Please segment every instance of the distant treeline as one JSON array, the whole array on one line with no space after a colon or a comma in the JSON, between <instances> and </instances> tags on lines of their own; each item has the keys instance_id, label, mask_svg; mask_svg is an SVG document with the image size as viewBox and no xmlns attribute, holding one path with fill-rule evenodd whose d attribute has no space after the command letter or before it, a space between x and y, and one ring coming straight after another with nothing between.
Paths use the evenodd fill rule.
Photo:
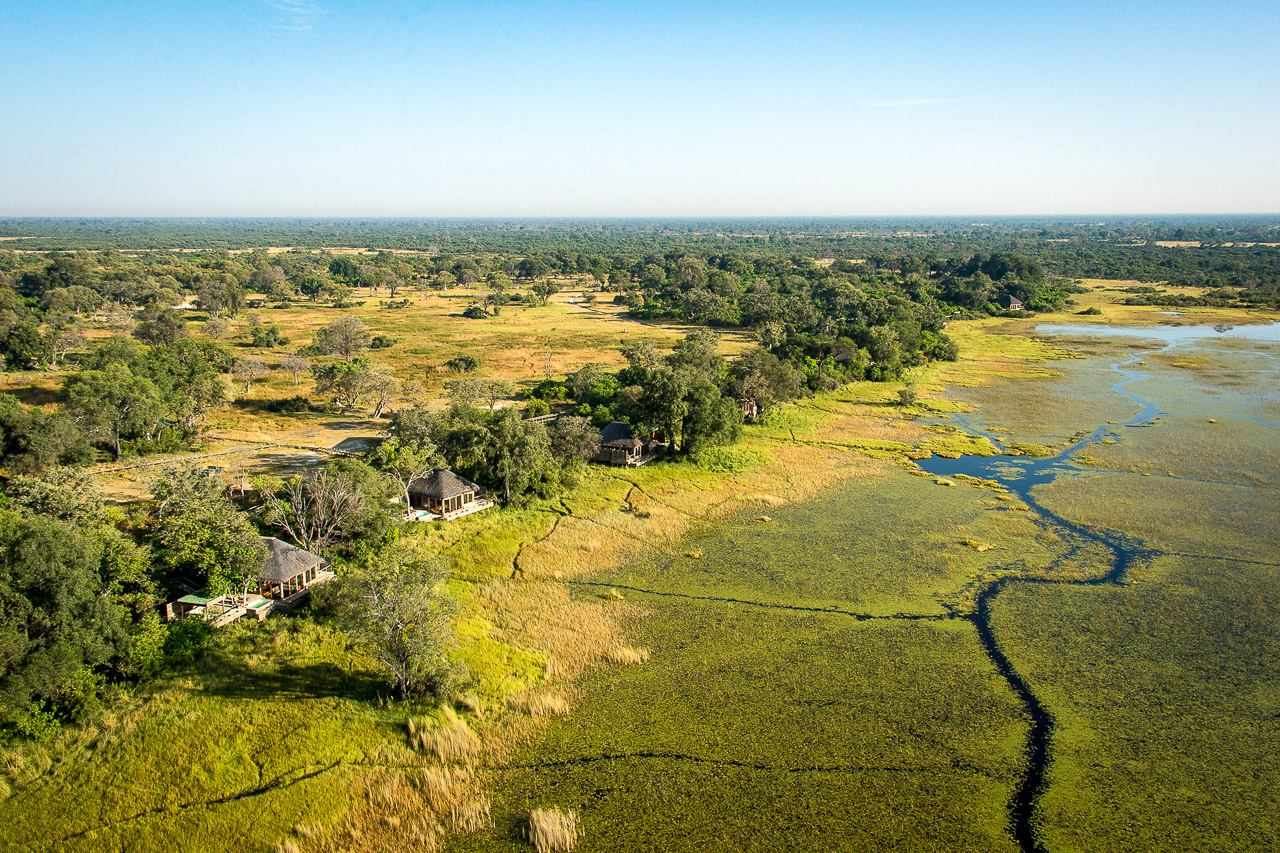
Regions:
<instances>
[{"instance_id":1,"label":"distant treeline","mask_svg":"<svg viewBox=\"0 0 1280 853\"><path fill-rule=\"evenodd\" d=\"M685 253L705 256L735 253L747 261L779 256L872 261L879 268L891 268L903 257L919 258L931 269L981 253L1015 253L1038 260L1050 275L1072 278L1119 278L1184 285L1244 288L1271 302L1280 276L1280 247L1257 244L1280 242L1280 216L1120 217L1097 222L1078 217L932 218L534 219L329 219L0 219L0 247L17 250L232 250L271 246L294 246L316 249L346 247L416 251L438 256L500 256L545 258L552 272L587 272L591 255L609 258L611 267L628 266L644 258ZM1200 243L1195 246L1160 246L1159 242Z\"/></svg>"}]
</instances>

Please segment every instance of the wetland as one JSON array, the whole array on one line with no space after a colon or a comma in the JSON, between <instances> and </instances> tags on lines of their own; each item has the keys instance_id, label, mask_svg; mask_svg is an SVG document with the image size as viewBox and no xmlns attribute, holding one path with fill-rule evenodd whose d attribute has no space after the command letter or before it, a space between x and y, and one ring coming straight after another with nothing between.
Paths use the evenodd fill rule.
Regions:
<instances>
[{"instance_id":1,"label":"wetland","mask_svg":"<svg viewBox=\"0 0 1280 853\"><path fill-rule=\"evenodd\" d=\"M652 655L647 663L589 674L572 717L556 719L505 767L492 769L495 825L451 843L455 850L518 850L519 815L552 804L579 811L586 833L580 849L1274 850L1280 831L1280 610L1275 593L1280 556L1273 533L1280 524L1280 345L1279 326L1105 328L1060 325L1033 330L1076 357L1050 362L1061 375L1006 379L944 392L969 412L933 416L937 426L988 439L997 453L885 465L876 481L841 484L763 516L751 510L690 535L681 546L570 584L581 599L613 594L646 611L630 632ZM1035 456L1013 454L1029 444L1044 449Z\"/></svg>"}]
</instances>

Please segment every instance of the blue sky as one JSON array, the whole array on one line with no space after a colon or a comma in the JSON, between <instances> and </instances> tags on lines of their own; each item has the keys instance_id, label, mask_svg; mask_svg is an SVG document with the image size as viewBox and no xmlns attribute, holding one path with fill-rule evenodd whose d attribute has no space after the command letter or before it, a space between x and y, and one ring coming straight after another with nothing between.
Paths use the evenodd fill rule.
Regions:
<instances>
[{"instance_id":1,"label":"blue sky","mask_svg":"<svg viewBox=\"0 0 1280 853\"><path fill-rule=\"evenodd\" d=\"M1272 3L1250 2L837 2L369 2L265 0L100 3L11 0L0 5L0 215L506 216L1012 214L1280 211L1280 17Z\"/></svg>"}]
</instances>

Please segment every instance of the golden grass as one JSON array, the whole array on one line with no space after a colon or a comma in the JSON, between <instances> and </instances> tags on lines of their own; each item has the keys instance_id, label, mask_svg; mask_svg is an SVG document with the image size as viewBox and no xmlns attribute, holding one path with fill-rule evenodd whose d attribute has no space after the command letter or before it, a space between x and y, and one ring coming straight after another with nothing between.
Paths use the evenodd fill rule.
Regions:
<instances>
[{"instance_id":1,"label":"golden grass","mask_svg":"<svg viewBox=\"0 0 1280 853\"><path fill-rule=\"evenodd\" d=\"M462 717L447 704L434 715L418 719L410 719L407 723L410 746L417 751L435 758L443 763L460 764L469 764L481 749L481 742Z\"/></svg>"},{"instance_id":2,"label":"golden grass","mask_svg":"<svg viewBox=\"0 0 1280 853\"><path fill-rule=\"evenodd\" d=\"M564 695L557 691L541 689L526 692L510 698L507 703L512 709L532 717L539 717L551 715L567 715L571 709Z\"/></svg>"},{"instance_id":3,"label":"golden grass","mask_svg":"<svg viewBox=\"0 0 1280 853\"><path fill-rule=\"evenodd\" d=\"M629 665L638 664L646 661L650 658L650 653L648 649L628 647L624 646L609 651L606 657L612 663L619 665Z\"/></svg>"},{"instance_id":4,"label":"golden grass","mask_svg":"<svg viewBox=\"0 0 1280 853\"><path fill-rule=\"evenodd\" d=\"M552 809L535 809L530 812L526 832L527 839L539 853L557 853L557 851L571 851L583 834L576 811L570 810Z\"/></svg>"}]
</instances>

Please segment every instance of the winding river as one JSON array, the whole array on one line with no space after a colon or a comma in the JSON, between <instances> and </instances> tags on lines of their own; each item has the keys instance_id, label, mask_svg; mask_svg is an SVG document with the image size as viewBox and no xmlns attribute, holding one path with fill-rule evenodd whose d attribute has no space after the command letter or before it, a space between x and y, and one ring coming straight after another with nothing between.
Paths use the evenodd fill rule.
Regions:
<instances>
[{"instance_id":1,"label":"winding river","mask_svg":"<svg viewBox=\"0 0 1280 853\"><path fill-rule=\"evenodd\" d=\"M1034 490L1063 476L1079 474L1077 458L1086 448L1108 439L1121 441L1123 429L1149 426L1167 411L1130 388L1153 375L1133 369L1150 357L1180 346L1231 338L1256 341L1280 342L1280 323L1239 327L1209 326L1141 326L1043 325L1035 327L1039 334L1093 337L1152 339L1162 344L1110 364L1109 369L1122 377L1108 389L1134 403L1138 412L1122 423L1098 425L1064 451L1045 459L1011 456L944 458L937 455L919 463L923 470L941 477L964 475L998 482L1036 512L1041 524L1053 527L1069 540L1092 542L1106 547L1113 555L1110 570L1092 579L1067 581L1038 578L1002 578L988 584L978 595L976 612L966 618L973 622L988 656L1033 718L1026 748L1028 767L1008 806L1013 833L1023 853L1036 853L1045 849L1036 835L1033 817L1036 803L1045 786L1054 719L1004 653L990 625L993 600L1006 588L1015 584L1063 584L1086 585L1121 584L1134 561L1154 557L1160 552L1116 531L1089 527L1068 521L1038 502ZM1176 412L1225 418L1242 418L1262 426L1280 429L1280 425L1251 416L1228 412ZM968 431L1000 443L1004 440L961 414L954 417Z\"/></svg>"}]
</instances>

